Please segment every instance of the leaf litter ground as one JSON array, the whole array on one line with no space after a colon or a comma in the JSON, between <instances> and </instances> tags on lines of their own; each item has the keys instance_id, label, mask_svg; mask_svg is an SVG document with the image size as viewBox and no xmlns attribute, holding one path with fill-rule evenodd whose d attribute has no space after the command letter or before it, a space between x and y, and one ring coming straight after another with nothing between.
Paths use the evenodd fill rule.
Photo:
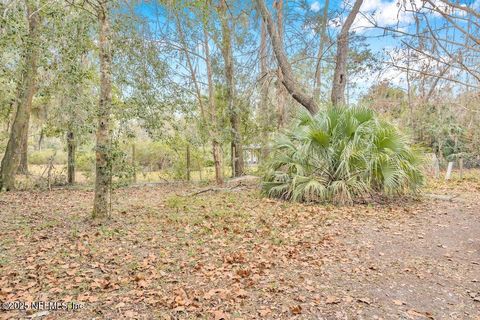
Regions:
<instances>
[{"instance_id":1,"label":"leaf litter ground","mask_svg":"<svg viewBox=\"0 0 480 320\"><path fill-rule=\"evenodd\" d=\"M41 318L48 319L354 319L480 319L480 190L478 179L459 182L453 181L432 186L427 192L455 197L450 201L429 197L416 201L342 207L294 204L262 198L256 190L207 192L193 196L185 196L196 191L195 187L174 185L127 188L115 191L112 220L101 225L88 220L94 193L85 190L59 189L47 192L15 192L0 195L0 301L73 301L83 305L79 311L0 311L0 317L6 319Z\"/></svg>"}]
</instances>

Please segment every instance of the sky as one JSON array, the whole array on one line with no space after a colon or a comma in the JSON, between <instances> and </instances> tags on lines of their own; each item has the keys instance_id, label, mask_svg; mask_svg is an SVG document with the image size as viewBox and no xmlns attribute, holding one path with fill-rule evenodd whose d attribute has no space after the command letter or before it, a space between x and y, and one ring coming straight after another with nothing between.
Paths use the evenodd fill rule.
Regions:
<instances>
[{"instance_id":1,"label":"sky","mask_svg":"<svg viewBox=\"0 0 480 320\"><path fill-rule=\"evenodd\" d=\"M412 12L407 12L416 8L421 8L424 4L422 0L404 1L399 2L395 0L391 1L387 0L364 0L361 8L361 12L356 18L351 30L357 34L366 36L368 45L372 51L379 52L383 52L394 58L402 54L401 50L406 49L400 49L401 45L402 37L389 35L383 36L384 30L373 28L371 21L375 21L379 26L407 32L415 33L415 18ZM405 72L393 68L378 76L380 79L373 77L371 82L361 83L360 88L362 92L374 82L383 79L389 80L394 85L405 88L406 84L406 76ZM424 11L433 28L442 26L445 21L439 13L432 13L428 10ZM345 7L350 8L353 4L353 0L347 0L346 4L344 0L334 0L330 5L330 11L340 11ZM466 5L480 13L480 0L460 0L458 3L464 6ZM309 2L311 12L322 12L325 1L313 0ZM449 34L452 39L462 42L466 41L461 32ZM441 8L445 8L445 4L440 0L433 0L436 6ZM464 11L453 9L453 13L461 17L466 15ZM340 24L336 24L330 21L330 29L338 28ZM337 19L345 19L348 10ZM465 23L460 20L455 20L461 25L465 26ZM426 23L420 23L422 28L426 27ZM437 35L443 36L442 31ZM408 10L399 10L404 8Z\"/></svg>"},{"instance_id":2,"label":"sky","mask_svg":"<svg viewBox=\"0 0 480 320\"><path fill-rule=\"evenodd\" d=\"M385 35L384 30L372 27L371 21L375 21L379 26L407 32L415 30L415 20L413 14L404 10L399 10L399 3L395 0L391 1L387 0L364 0L361 9L361 13L357 16L351 30L357 34L365 36L370 49L374 52L382 53L394 57L401 55L399 51L401 43L401 38L389 34ZM388 80L394 85L405 88L405 73L402 71L391 69L383 73L374 75L366 80L363 78L359 84L360 79L349 79L349 81L357 83L357 91L350 93L354 95L353 100L355 100L373 84L384 79ZM331 33L338 32L341 24L349 12L354 0L330 0L329 10L330 16L334 17L329 23L329 28ZM306 8L312 13L316 13L321 14L325 2L320 0L306 0L307 4ZM422 7L422 0L402 0L401 4L409 9ZM146 16L153 15L152 11L152 3L137 6L138 12ZM460 0L460 3L468 3L470 7L476 10L480 10L480 0ZM434 24L442 22L439 14L428 13L430 21ZM296 0L286 0L286 10ZM273 10L271 7L273 0L266 0L273 14ZM442 6L441 0L433 0L438 6ZM295 23L290 20L289 23Z\"/></svg>"}]
</instances>

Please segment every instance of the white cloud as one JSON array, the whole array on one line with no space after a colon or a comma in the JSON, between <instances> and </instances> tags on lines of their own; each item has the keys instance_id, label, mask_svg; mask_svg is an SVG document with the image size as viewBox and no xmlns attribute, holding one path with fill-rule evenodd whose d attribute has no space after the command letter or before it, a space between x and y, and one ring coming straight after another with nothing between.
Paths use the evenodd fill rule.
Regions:
<instances>
[{"instance_id":1,"label":"white cloud","mask_svg":"<svg viewBox=\"0 0 480 320\"><path fill-rule=\"evenodd\" d=\"M316 1L312 3L310 7L311 10L315 12L318 12L320 9L320 3L317 1Z\"/></svg>"},{"instance_id":2,"label":"white cloud","mask_svg":"<svg viewBox=\"0 0 480 320\"><path fill-rule=\"evenodd\" d=\"M357 16L351 30L361 32L368 28L376 26L383 28L386 27L394 27L402 30L407 26L415 22L413 11L414 11L425 6L423 0L410 0L406 1L390 0L364 0L364 1L360 9L361 13ZM342 25L348 13L353 5L354 0L345 0L344 6L346 7L345 14L330 21L329 26L333 28L337 28ZM440 0L432 0L436 3L440 3ZM423 12L429 14L428 10Z\"/></svg>"},{"instance_id":3,"label":"white cloud","mask_svg":"<svg viewBox=\"0 0 480 320\"><path fill-rule=\"evenodd\" d=\"M413 14L405 10L405 7L401 5L396 1L369 0L365 0L361 8L362 15L358 15L353 28L358 29L362 29L373 26L375 24L381 27L388 27L396 25L403 25L412 23L414 20Z\"/></svg>"},{"instance_id":4,"label":"white cloud","mask_svg":"<svg viewBox=\"0 0 480 320\"><path fill-rule=\"evenodd\" d=\"M372 27L374 24L381 27L404 26L414 23L414 15L412 11L418 11L428 15L432 15L438 17L442 15L438 12L431 10L432 6L422 0L401 1L395 0L364 0L361 9L362 15L358 15L354 24L353 28L359 31L368 27ZM458 16L462 16L466 15L466 11L454 8L446 4L440 0L433 0L434 5L438 10ZM480 8L480 0L476 0L470 7L473 9ZM348 8L353 5L352 0L347 0Z\"/></svg>"},{"instance_id":5,"label":"white cloud","mask_svg":"<svg viewBox=\"0 0 480 320\"><path fill-rule=\"evenodd\" d=\"M451 62L449 57L444 55L440 56L436 59L430 58L434 53L426 51L426 54L412 55L412 52L408 49L392 48L394 49L386 49L385 52L386 56L388 57L386 63L387 68L383 69L381 73L377 77L381 80L388 80L393 84L402 87L406 86L406 70L410 68L412 75L417 76L421 70L429 70L434 73L437 73L444 69L445 65ZM411 57L408 60L407 57Z\"/></svg>"}]
</instances>

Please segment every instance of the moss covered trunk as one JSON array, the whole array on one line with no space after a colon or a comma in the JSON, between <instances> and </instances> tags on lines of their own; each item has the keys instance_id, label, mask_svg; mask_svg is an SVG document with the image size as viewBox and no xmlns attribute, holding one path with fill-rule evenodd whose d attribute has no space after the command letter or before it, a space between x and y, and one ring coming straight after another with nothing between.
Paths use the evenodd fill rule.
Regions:
<instances>
[{"instance_id":1,"label":"moss covered trunk","mask_svg":"<svg viewBox=\"0 0 480 320\"><path fill-rule=\"evenodd\" d=\"M227 107L230 117L232 140L231 145L232 167L232 176L237 177L243 175L244 170L243 155L242 138L240 130L240 113L238 108L235 103L234 72L231 29L227 15L227 7L226 0L222 0L219 7L219 11L221 20L222 38L222 54L225 66L226 94Z\"/></svg>"},{"instance_id":2,"label":"moss covered trunk","mask_svg":"<svg viewBox=\"0 0 480 320\"><path fill-rule=\"evenodd\" d=\"M110 199L111 179L110 138L110 122L111 102L112 98L111 93L111 64L112 56L110 44L110 29L108 11L106 7L102 7L98 13L99 26L100 30L99 39L100 80L100 96L98 108L98 122L96 134L96 167L95 192L93 214L93 218L107 218L110 214Z\"/></svg>"},{"instance_id":3,"label":"moss covered trunk","mask_svg":"<svg viewBox=\"0 0 480 320\"><path fill-rule=\"evenodd\" d=\"M27 124L22 137L20 153L20 161L19 166L17 172L20 174L28 174L28 145L29 125L29 117L27 114L27 118L26 122Z\"/></svg>"},{"instance_id":4,"label":"moss covered trunk","mask_svg":"<svg viewBox=\"0 0 480 320\"><path fill-rule=\"evenodd\" d=\"M21 80L18 89L18 100L16 104L17 107L15 117L13 122L4 156L1 163L0 174L0 190L10 190L14 189L15 177L19 164L23 142L25 137L28 133L28 127L33 98L36 88L37 67L39 51L38 41L39 33L39 12L32 2L27 0L26 2L28 26L28 36L27 34L23 60L23 68Z\"/></svg>"}]
</instances>

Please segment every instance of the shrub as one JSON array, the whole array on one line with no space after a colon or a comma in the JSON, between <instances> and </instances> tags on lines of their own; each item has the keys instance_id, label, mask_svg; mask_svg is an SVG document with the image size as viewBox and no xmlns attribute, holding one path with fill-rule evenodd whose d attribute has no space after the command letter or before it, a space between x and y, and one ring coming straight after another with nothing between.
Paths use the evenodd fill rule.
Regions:
<instances>
[{"instance_id":1,"label":"shrub","mask_svg":"<svg viewBox=\"0 0 480 320\"><path fill-rule=\"evenodd\" d=\"M159 142L141 142L136 144L136 161L139 166L145 167L152 171L162 170L166 167L170 166L173 161L174 157L173 151L166 145Z\"/></svg>"},{"instance_id":2,"label":"shrub","mask_svg":"<svg viewBox=\"0 0 480 320\"><path fill-rule=\"evenodd\" d=\"M78 150L76 156L76 168L78 171L87 172L93 172L95 168L95 153L92 151L82 151Z\"/></svg>"},{"instance_id":3,"label":"shrub","mask_svg":"<svg viewBox=\"0 0 480 320\"><path fill-rule=\"evenodd\" d=\"M421 158L417 152L409 146L404 135L391 124L379 118L372 110L362 107L328 107L313 116L305 112L300 114L294 125L284 134L276 137L270 158L266 165L266 170L262 187L265 194L272 197L295 201L316 202L331 202L339 204L352 203L355 199L364 197L377 192L387 195L399 195L417 191L423 182L423 175L420 169Z\"/></svg>"},{"instance_id":4,"label":"shrub","mask_svg":"<svg viewBox=\"0 0 480 320\"><path fill-rule=\"evenodd\" d=\"M66 164L67 160L67 155L62 151L50 149L44 149L42 150L34 151L29 154L28 156L28 160L29 164L36 165L44 165L49 163L51 157L53 156L53 164Z\"/></svg>"}]
</instances>

